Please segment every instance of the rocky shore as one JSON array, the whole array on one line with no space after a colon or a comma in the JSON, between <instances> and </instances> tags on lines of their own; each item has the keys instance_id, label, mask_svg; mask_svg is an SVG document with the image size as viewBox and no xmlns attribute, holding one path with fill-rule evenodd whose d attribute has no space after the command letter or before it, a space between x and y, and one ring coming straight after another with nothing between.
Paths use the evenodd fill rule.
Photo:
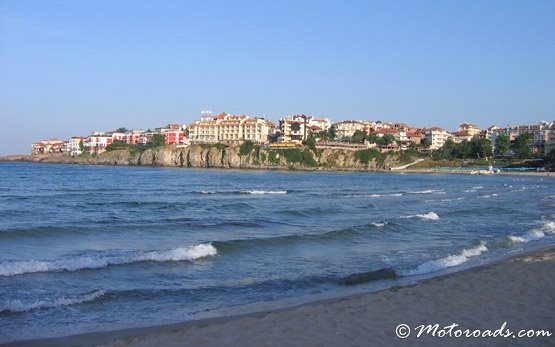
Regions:
<instances>
[{"instance_id":1,"label":"rocky shore","mask_svg":"<svg viewBox=\"0 0 555 347\"><path fill-rule=\"evenodd\" d=\"M288 150L278 150L255 147L247 155L241 155L239 146L231 147L200 145L193 145L185 148L178 148L174 146L168 146L145 150L144 152L133 155L127 150L119 150L102 153L98 155L83 155L72 157L61 154L35 155L16 155L1 157L0 161L23 161L28 162L97 165L146 166L205 168L263 169L323 170L370 171L388 171L393 168L407 163L401 162L399 154L383 154L376 158L369 159L367 164L356 158L355 151L336 149L323 149L311 150L307 148L289 150L291 155L286 155Z\"/></svg>"}]
</instances>

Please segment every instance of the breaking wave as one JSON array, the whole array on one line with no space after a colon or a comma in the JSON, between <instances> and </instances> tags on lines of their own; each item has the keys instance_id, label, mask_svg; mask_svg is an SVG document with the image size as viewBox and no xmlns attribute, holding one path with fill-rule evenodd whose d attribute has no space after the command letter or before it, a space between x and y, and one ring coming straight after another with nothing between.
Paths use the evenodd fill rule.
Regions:
<instances>
[{"instance_id":1,"label":"breaking wave","mask_svg":"<svg viewBox=\"0 0 555 347\"><path fill-rule=\"evenodd\" d=\"M445 194L445 193L444 189L438 189L440 190L434 189L428 189L430 190L414 191L410 191L406 193L411 194Z\"/></svg>"},{"instance_id":2,"label":"breaking wave","mask_svg":"<svg viewBox=\"0 0 555 347\"><path fill-rule=\"evenodd\" d=\"M285 190L273 191L255 190L250 190L248 191L241 191L242 194L263 195L266 194L287 194L287 191Z\"/></svg>"},{"instance_id":3,"label":"breaking wave","mask_svg":"<svg viewBox=\"0 0 555 347\"><path fill-rule=\"evenodd\" d=\"M229 191L206 191L202 190L204 191L194 191L193 193L197 194L208 195L216 194L227 195L237 195L246 194L255 195L276 194L286 194L289 192L286 190L268 190L270 191L264 190L243 190L237 191L239 190Z\"/></svg>"},{"instance_id":4,"label":"breaking wave","mask_svg":"<svg viewBox=\"0 0 555 347\"><path fill-rule=\"evenodd\" d=\"M419 214L406 216L400 217L403 218L416 218L424 220L439 220L439 216L434 212L432 211L426 214Z\"/></svg>"},{"instance_id":5,"label":"breaking wave","mask_svg":"<svg viewBox=\"0 0 555 347\"><path fill-rule=\"evenodd\" d=\"M0 313L5 312L9 312L16 313L48 308L53 308L74 305L94 301L99 298L103 297L107 292L103 290L97 290L97 291L79 296L67 298L57 298L49 300L37 300L30 302L25 302L19 299L9 300L0 306Z\"/></svg>"},{"instance_id":6,"label":"breaking wave","mask_svg":"<svg viewBox=\"0 0 555 347\"><path fill-rule=\"evenodd\" d=\"M520 236L511 235L507 237L514 243L526 243L531 241L538 240L544 237L546 233L549 234L555 234L555 221L547 221L542 224L539 228L533 229L524 234Z\"/></svg>"},{"instance_id":7,"label":"breaking wave","mask_svg":"<svg viewBox=\"0 0 555 347\"><path fill-rule=\"evenodd\" d=\"M476 246L472 248L468 249L464 249L460 253L424 263L413 269L405 271L399 271L404 276L421 275L439 271L443 269L460 265L468 261L470 258L478 256L487 251L486 243L482 241Z\"/></svg>"},{"instance_id":8,"label":"breaking wave","mask_svg":"<svg viewBox=\"0 0 555 347\"><path fill-rule=\"evenodd\" d=\"M478 198L487 198L496 197L500 195L496 193L492 193L494 194L490 194L482 195L478 196Z\"/></svg>"},{"instance_id":9,"label":"breaking wave","mask_svg":"<svg viewBox=\"0 0 555 347\"><path fill-rule=\"evenodd\" d=\"M71 257L50 261L41 261L35 260L0 263L0 276L9 276L41 272L76 271L86 269L94 269L103 268L112 265L119 265L139 262L152 261L157 262L180 261L190 261L205 257L217 255L217 250L210 242L189 247L181 247L169 250L153 251L128 252L123 254L115 255L87 255L76 257Z\"/></svg>"}]
</instances>

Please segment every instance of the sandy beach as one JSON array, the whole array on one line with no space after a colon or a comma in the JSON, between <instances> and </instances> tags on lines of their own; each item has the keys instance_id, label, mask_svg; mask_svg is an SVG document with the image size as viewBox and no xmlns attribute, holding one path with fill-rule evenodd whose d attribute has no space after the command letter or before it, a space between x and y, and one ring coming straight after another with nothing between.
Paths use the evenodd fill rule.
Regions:
<instances>
[{"instance_id":1,"label":"sandy beach","mask_svg":"<svg viewBox=\"0 0 555 347\"><path fill-rule=\"evenodd\" d=\"M555 344L555 336L539 338L516 337L520 331L531 334L530 330L543 330L555 334L555 247L549 247L489 265L425 281L413 286L393 288L379 292L308 304L293 308L234 317L230 317L148 328L121 331L93 333L53 339L26 341L13 344L19 346L339 346L446 345L513 345L546 346ZM396 327L401 324L406 324L412 333L406 339L396 337ZM439 325L434 336L424 330L420 337L416 336L420 330L419 325ZM509 337L463 337L467 334L492 334L496 332ZM406 328L400 328L399 333L406 334Z\"/></svg>"}]
</instances>

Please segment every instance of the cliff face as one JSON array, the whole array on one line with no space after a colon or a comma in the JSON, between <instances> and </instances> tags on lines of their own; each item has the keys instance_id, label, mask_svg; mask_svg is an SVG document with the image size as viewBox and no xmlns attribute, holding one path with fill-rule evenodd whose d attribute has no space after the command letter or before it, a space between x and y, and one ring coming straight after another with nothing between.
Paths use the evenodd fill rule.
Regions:
<instances>
[{"instance_id":1,"label":"cliff face","mask_svg":"<svg viewBox=\"0 0 555 347\"><path fill-rule=\"evenodd\" d=\"M205 168L236 168L259 169L297 169L302 170L306 169L319 170L368 170L372 171L381 170L387 170L391 167L398 165L399 155L386 155L379 159L371 159L367 165L357 160L354 151L331 149L316 150L315 152L305 149L314 160L311 164L309 160L297 161L289 156L284 155L284 151L264 149L255 147L248 155L240 155L240 147L230 147L218 148L214 146L194 146L186 148L167 147L147 150L137 157L129 159L128 165L136 165ZM300 149L295 151L302 152Z\"/></svg>"},{"instance_id":2,"label":"cliff face","mask_svg":"<svg viewBox=\"0 0 555 347\"><path fill-rule=\"evenodd\" d=\"M94 156L80 156L71 158L60 154L52 155L24 156L11 159L36 162L86 164L97 165L131 165L177 167L210 168L278 169L315 170L338 170L369 171L388 170L392 167L400 165L398 154L382 155L378 158L369 159L368 164L360 162L355 156L355 151L336 149L321 149L314 151L307 149L280 150L264 149L256 146L246 155L240 155L240 147L233 147L192 145L186 148L178 148L170 146L146 150L132 157L127 150L122 150L107 152Z\"/></svg>"}]
</instances>

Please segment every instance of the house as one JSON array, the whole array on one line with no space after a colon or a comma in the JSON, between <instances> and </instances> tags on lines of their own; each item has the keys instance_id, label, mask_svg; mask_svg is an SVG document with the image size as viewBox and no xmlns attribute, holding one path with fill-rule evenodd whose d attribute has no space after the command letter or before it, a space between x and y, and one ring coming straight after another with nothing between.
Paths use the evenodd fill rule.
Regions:
<instances>
[{"instance_id":1,"label":"house","mask_svg":"<svg viewBox=\"0 0 555 347\"><path fill-rule=\"evenodd\" d=\"M126 133L125 140L126 144L145 144L149 141L144 131L140 130L133 130L131 131Z\"/></svg>"},{"instance_id":2,"label":"house","mask_svg":"<svg viewBox=\"0 0 555 347\"><path fill-rule=\"evenodd\" d=\"M85 149L89 154L100 153L104 152L107 146L113 142L113 139L111 134L100 132L94 132L85 139L84 143Z\"/></svg>"},{"instance_id":3,"label":"house","mask_svg":"<svg viewBox=\"0 0 555 347\"><path fill-rule=\"evenodd\" d=\"M76 156L82 154L83 152L81 148L82 146L84 149L84 143L87 139L84 137L71 137L67 142L66 153L70 156Z\"/></svg>"},{"instance_id":4,"label":"house","mask_svg":"<svg viewBox=\"0 0 555 347\"><path fill-rule=\"evenodd\" d=\"M334 123L334 127L337 139L340 139L352 137L356 131L365 131L365 125L363 122L352 120L347 120Z\"/></svg>"},{"instance_id":5,"label":"house","mask_svg":"<svg viewBox=\"0 0 555 347\"><path fill-rule=\"evenodd\" d=\"M466 133L470 135L468 136L474 137L472 136L478 135L481 131L482 130L475 125L470 123L464 122L466 123L463 123L459 126L458 133Z\"/></svg>"},{"instance_id":6,"label":"house","mask_svg":"<svg viewBox=\"0 0 555 347\"><path fill-rule=\"evenodd\" d=\"M32 144L31 153L32 155L49 154L58 153L62 153L65 146L65 142L59 139L53 138L48 140L43 140Z\"/></svg>"},{"instance_id":7,"label":"house","mask_svg":"<svg viewBox=\"0 0 555 347\"><path fill-rule=\"evenodd\" d=\"M164 141L166 145L177 144L183 144L185 141L185 132L182 130L169 130L162 133L164 137Z\"/></svg>"},{"instance_id":8,"label":"house","mask_svg":"<svg viewBox=\"0 0 555 347\"><path fill-rule=\"evenodd\" d=\"M469 141L475 136L466 131L457 131L459 132L452 133L452 138L453 142L457 143L461 143L464 141Z\"/></svg>"},{"instance_id":9,"label":"house","mask_svg":"<svg viewBox=\"0 0 555 347\"><path fill-rule=\"evenodd\" d=\"M44 140L31 144L31 155L47 154L58 153L62 153L66 145L64 141L57 139L53 138L48 140Z\"/></svg>"}]
</instances>

